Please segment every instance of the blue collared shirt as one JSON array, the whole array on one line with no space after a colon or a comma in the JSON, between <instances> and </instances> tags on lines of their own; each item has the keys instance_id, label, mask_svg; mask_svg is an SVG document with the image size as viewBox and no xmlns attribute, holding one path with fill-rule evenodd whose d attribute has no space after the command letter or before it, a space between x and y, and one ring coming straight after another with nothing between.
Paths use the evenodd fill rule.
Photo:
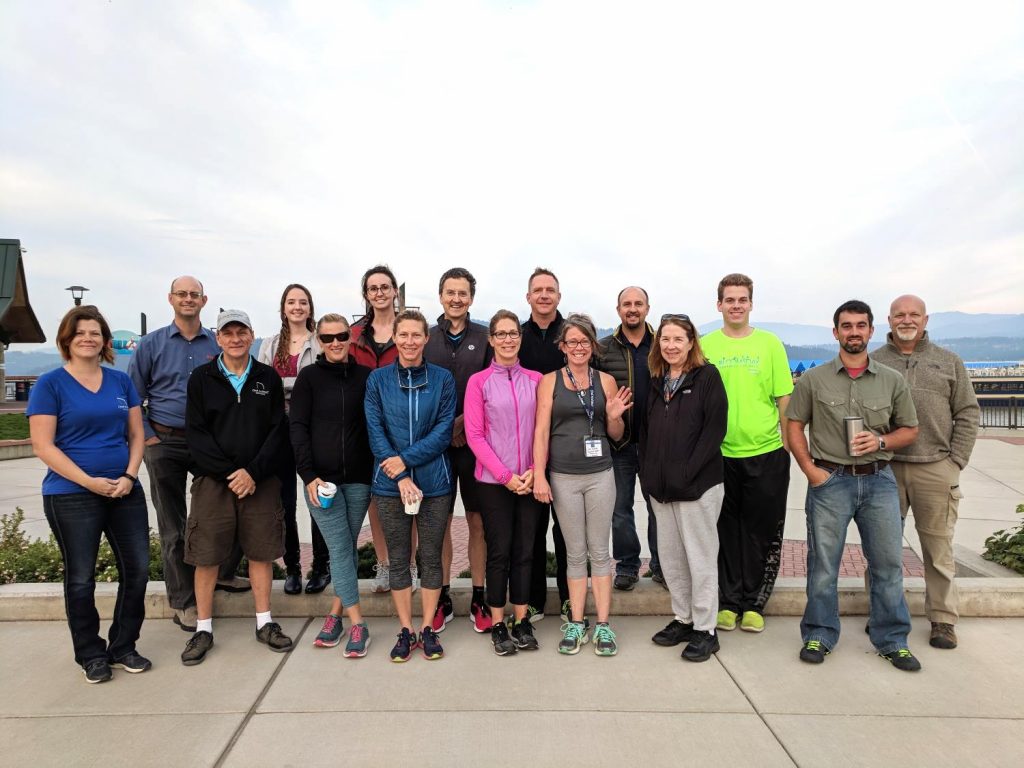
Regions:
<instances>
[{"instance_id":1,"label":"blue collared shirt","mask_svg":"<svg viewBox=\"0 0 1024 768\"><path fill-rule=\"evenodd\" d=\"M169 427L180 429L185 428L186 394L188 378L195 368L215 359L220 352L215 335L211 330L203 327L191 341L182 336L176 324L172 323L141 338L129 364L128 372L139 395L146 402L144 426L146 438L154 436L150 421Z\"/></svg>"},{"instance_id":2,"label":"blue collared shirt","mask_svg":"<svg viewBox=\"0 0 1024 768\"><path fill-rule=\"evenodd\" d=\"M234 374L226 367L223 361L223 352L217 358L218 366L236 392L236 395L240 395L242 387L251 370L253 358L250 353L248 357L246 368L241 374Z\"/></svg>"}]
</instances>

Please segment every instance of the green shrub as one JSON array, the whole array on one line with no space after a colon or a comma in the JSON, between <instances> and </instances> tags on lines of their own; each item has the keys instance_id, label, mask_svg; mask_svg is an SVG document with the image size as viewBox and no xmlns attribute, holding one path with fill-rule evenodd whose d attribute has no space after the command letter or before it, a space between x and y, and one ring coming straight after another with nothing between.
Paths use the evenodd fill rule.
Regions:
<instances>
[{"instance_id":1,"label":"green shrub","mask_svg":"<svg viewBox=\"0 0 1024 768\"><path fill-rule=\"evenodd\" d=\"M59 548L52 534L46 539L30 540L21 529L25 515L21 508L16 508L14 515L0 515L0 584L29 582L38 583L63 581L64 568ZM115 557L109 543L104 536L101 540L97 557L96 582L116 582L118 577ZM149 534L149 581L163 581L163 566L159 535L150 529ZM285 570L275 562L273 566L274 579L285 578ZM237 572L241 576L248 576L248 561L243 557Z\"/></svg>"},{"instance_id":2,"label":"green shrub","mask_svg":"<svg viewBox=\"0 0 1024 768\"><path fill-rule=\"evenodd\" d=\"M19 506L12 515L0 515L0 583L49 582L63 582L64 570L60 550L52 534L46 539L30 540L21 528L24 520L24 511ZM111 547L104 536L100 543L97 559L96 581L101 582L112 582L117 580L116 562ZM154 532L149 531L149 549L150 557L149 576L150 580L158 581L163 579L162 563L159 538Z\"/></svg>"},{"instance_id":3,"label":"green shrub","mask_svg":"<svg viewBox=\"0 0 1024 768\"><path fill-rule=\"evenodd\" d=\"M1024 575L1024 519L1018 525L1013 528L997 531L985 540L985 551L981 554L984 558L1013 570ZM1016 513L1024 516L1024 504L1016 506Z\"/></svg>"},{"instance_id":4,"label":"green shrub","mask_svg":"<svg viewBox=\"0 0 1024 768\"><path fill-rule=\"evenodd\" d=\"M29 438L29 427L27 417L22 413L9 413L5 414L0 414L0 440L20 440Z\"/></svg>"}]
</instances>

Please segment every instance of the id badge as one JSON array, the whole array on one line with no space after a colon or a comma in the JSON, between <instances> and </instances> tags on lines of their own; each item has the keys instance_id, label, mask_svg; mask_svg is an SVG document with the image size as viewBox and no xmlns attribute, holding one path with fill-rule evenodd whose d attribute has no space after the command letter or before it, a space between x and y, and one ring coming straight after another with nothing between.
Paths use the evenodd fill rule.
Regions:
<instances>
[{"instance_id":1,"label":"id badge","mask_svg":"<svg viewBox=\"0 0 1024 768\"><path fill-rule=\"evenodd\" d=\"M584 438L585 458L598 458L602 457L602 441L598 438Z\"/></svg>"}]
</instances>

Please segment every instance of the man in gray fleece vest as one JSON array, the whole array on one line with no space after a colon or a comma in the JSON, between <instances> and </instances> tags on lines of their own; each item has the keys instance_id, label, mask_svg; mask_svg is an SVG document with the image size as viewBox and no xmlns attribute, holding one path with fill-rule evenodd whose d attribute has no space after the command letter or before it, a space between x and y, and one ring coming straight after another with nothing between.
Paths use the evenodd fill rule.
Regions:
<instances>
[{"instance_id":1,"label":"man in gray fleece vest","mask_svg":"<svg viewBox=\"0 0 1024 768\"><path fill-rule=\"evenodd\" d=\"M958 595L954 579L953 535L961 493L959 482L960 471L967 466L976 439L980 417L980 409L965 367L957 355L930 342L926 329L928 318L924 301L917 296L903 295L893 301L888 318L891 328L886 345L875 352L875 360L899 371L907 381L919 419L919 434L916 441L896 452L892 464L898 485L902 517L912 508L925 564L926 612L931 624L930 644L937 648L953 649L957 644Z\"/></svg>"}]
</instances>

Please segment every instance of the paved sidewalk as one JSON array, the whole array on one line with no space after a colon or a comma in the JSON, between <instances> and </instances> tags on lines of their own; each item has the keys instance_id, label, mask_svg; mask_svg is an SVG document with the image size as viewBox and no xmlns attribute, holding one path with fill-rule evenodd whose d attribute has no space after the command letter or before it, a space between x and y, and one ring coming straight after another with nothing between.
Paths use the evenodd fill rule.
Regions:
<instances>
[{"instance_id":1,"label":"paved sidewalk","mask_svg":"<svg viewBox=\"0 0 1024 768\"><path fill-rule=\"evenodd\" d=\"M67 626L62 622L0 622L0 642L10 650L0 661L5 696L0 703L0 765L8 766L227 766L342 765L477 766L481 765L584 766L740 764L752 766L950 766L1019 766L1024 747L1024 619L966 619L960 625L961 648L942 652L927 646L927 622L917 619L911 645L925 666L920 674L901 673L874 655L863 632L863 617L845 617L843 642L820 668L798 662L798 620L773 616L764 634L722 633L722 652L705 664L690 664L679 659L679 649L656 647L648 638L665 624L665 616L615 619L621 651L616 658L597 658L587 645L576 658L556 653L558 619L538 623L541 651L504 658L493 656L488 636L475 634L461 616L441 636L448 656L434 663L417 656L402 666L386 661L395 628L394 619L370 619L373 642L367 659L347 660L338 649L312 648L316 621L283 619L298 645L291 654L273 654L254 640L251 619L216 620L216 645L203 665L186 668L177 659L188 636L167 620L147 621L139 649L155 661L152 672L136 676L118 670L110 683L88 686L71 658Z\"/></svg>"}]
</instances>

